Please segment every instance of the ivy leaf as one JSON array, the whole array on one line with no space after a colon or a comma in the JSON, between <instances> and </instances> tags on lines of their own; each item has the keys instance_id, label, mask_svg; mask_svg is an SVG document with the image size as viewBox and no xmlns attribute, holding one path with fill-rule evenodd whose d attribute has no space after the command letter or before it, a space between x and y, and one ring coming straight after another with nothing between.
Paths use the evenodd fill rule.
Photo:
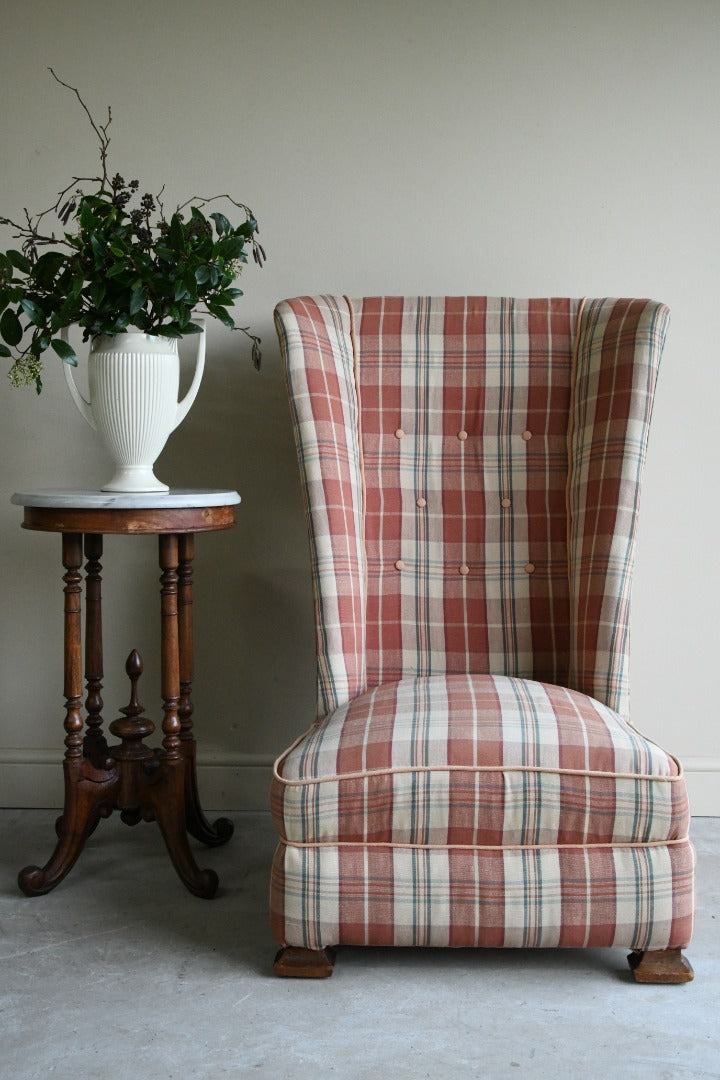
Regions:
<instances>
[{"instance_id":1,"label":"ivy leaf","mask_svg":"<svg viewBox=\"0 0 720 1080\"><path fill-rule=\"evenodd\" d=\"M221 236L226 234L231 231L232 227L230 222L226 216L219 212L214 212L209 215L215 222L218 235Z\"/></svg>"},{"instance_id":2,"label":"ivy leaf","mask_svg":"<svg viewBox=\"0 0 720 1080\"><path fill-rule=\"evenodd\" d=\"M86 197L87 198L82 199L79 218L82 231L91 231L92 228L96 223L90 199Z\"/></svg>"},{"instance_id":3,"label":"ivy leaf","mask_svg":"<svg viewBox=\"0 0 720 1080\"><path fill-rule=\"evenodd\" d=\"M50 345L58 356L66 363L72 366L77 366L78 363L76 353L69 343L59 338L55 338L50 341Z\"/></svg>"},{"instance_id":4,"label":"ivy leaf","mask_svg":"<svg viewBox=\"0 0 720 1080\"><path fill-rule=\"evenodd\" d=\"M21 252L12 249L7 251L7 256L10 260L13 266L23 273L28 274L32 273L32 264Z\"/></svg>"},{"instance_id":5,"label":"ivy leaf","mask_svg":"<svg viewBox=\"0 0 720 1080\"><path fill-rule=\"evenodd\" d=\"M95 280L90 285L88 292L91 302L94 307L99 307L105 295L106 289L104 282L99 280Z\"/></svg>"},{"instance_id":6,"label":"ivy leaf","mask_svg":"<svg viewBox=\"0 0 720 1080\"><path fill-rule=\"evenodd\" d=\"M171 219L169 234L169 240L173 247L178 250L184 246L185 235L182 222L178 214L174 213Z\"/></svg>"},{"instance_id":7,"label":"ivy leaf","mask_svg":"<svg viewBox=\"0 0 720 1080\"><path fill-rule=\"evenodd\" d=\"M216 294L213 298L213 303L226 307L232 306L233 302L233 298L227 291L223 291Z\"/></svg>"},{"instance_id":8,"label":"ivy leaf","mask_svg":"<svg viewBox=\"0 0 720 1080\"><path fill-rule=\"evenodd\" d=\"M0 333L9 346L14 346L18 345L22 338L23 332L21 324L15 312L10 309L6 309L0 319Z\"/></svg>"},{"instance_id":9,"label":"ivy leaf","mask_svg":"<svg viewBox=\"0 0 720 1080\"><path fill-rule=\"evenodd\" d=\"M12 354L10 350L4 345L0 343L0 357L5 357L9 358Z\"/></svg>"},{"instance_id":10,"label":"ivy leaf","mask_svg":"<svg viewBox=\"0 0 720 1080\"><path fill-rule=\"evenodd\" d=\"M230 260L238 258L243 252L246 241L241 237L234 237L230 236L224 238L219 242L217 247L219 255L226 260Z\"/></svg>"},{"instance_id":11,"label":"ivy leaf","mask_svg":"<svg viewBox=\"0 0 720 1080\"><path fill-rule=\"evenodd\" d=\"M105 251L100 241L97 236L93 234L90 238L90 242L94 256L96 269L100 268L103 264L105 259Z\"/></svg>"},{"instance_id":12,"label":"ivy leaf","mask_svg":"<svg viewBox=\"0 0 720 1080\"><path fill-rule=\"evenodd\" d=\"M132 289L129 307L129 311L130 317L134 315L144 307L147 297L145 289L141 287Z\"/></svg>"},{"instance_id":13,"label":"ivy leaf","mask_svg":"<svg viewBox=\"0 0 720 1080\"><path fill-rule=\"evenodd\" d=\"M226 326L230 329L235 329L234 321L227 311L221 305L210 302L208 305L208 309L213 316L217 318Z\"/></svg>"},{"instance_id":14,"label":"ivy leaf","mask_svg":"<svg viewBox=\"0 0 720 1080\"><path fill-rule=\"evenodd\" d=\"M172 323L159 327L157 331L158 336L166 337L171 339L180 338L183 336L180 328L177 324Z\"/></svg>"},{"instance_id":15,"label":"ivy leaf","mask_svg":"<svg viewBox=\"0 0 720 1080\"><path fill-rule=\"evenodd\" d=\"M57 274L65 262L65 256L62 252L50 251L40 256L35 265L33 272L34 280L39 284L46 287L50 285Z\"/></svg>"},{"instance_id":16,"label":"ivy leaf","mask_svg":"<svg viewBox=\"0 0 720 1080\"><path fill-rule=\"evenodd\" d=\"M39 305L30 299L24 298L20 302L24 312L32 324L39 326L43 326L45 322L45 313Z\"/></svg>"}]
</instances>

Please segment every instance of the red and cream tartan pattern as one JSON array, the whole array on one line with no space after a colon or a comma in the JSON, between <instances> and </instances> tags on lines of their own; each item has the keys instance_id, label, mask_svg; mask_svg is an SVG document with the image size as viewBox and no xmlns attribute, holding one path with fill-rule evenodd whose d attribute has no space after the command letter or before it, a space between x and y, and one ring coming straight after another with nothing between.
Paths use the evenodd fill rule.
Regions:
<instances>
[{"instance_id":1,"label":"red and cream tartan pattern","mask_svg":"<svg viewBox=\"0 0 720 1080\"><path fill-rule=\"evenodd\" d=\"M271 927L276 941L316 949L337 943L350 945L532 947L621 947L633 949L659 949L688 946L692 934L694 903L694 851L688 839L673 844L587 847L465 849L396 846L338 845L299 847L280 843L274 856L271 881Z\"/></svg>"},{"instance_id":2,"label":"red and cream tartan pattern","mask_svg":"<svg viewBox=\"0 0 720 1080\"><path fill-rule=\"evenodd\" d=\"M609 704L624 715L628 714L628 673L630 596L640 487L657 376L669 319L666 306L642 300L593 300L586 303L577 338L569 432L568 521L571 604L570 621L570 666L566 683Z\"/></svg>"},{"instance_id":3,"label":"red and cream tartan pattern","mask_svg":"<svg viewBox=\"0 0 720 1080\"><path fill-rule=\"evenodd\" d=\"M366 489L365 540L368 584L366 634L368 687L412 675L467 672L515 675L556 683L567 682L569 621L566 509L568 411L577 302L470 298L371 298L354 304L357 310L357 376L361 415L360 437Z\"/></svg>"},{"instance_id":4,"label":"red and cream tartan pattern","mask_svg":"<svg viewBox=\"0 0 720 1080\"><path fill-rule=\"evenodd\" d=\"M457 298L371 298L305 297L278 305L276 321L286 367L310 533L317 634L319 723L288 753L273 786L273 807L282 839L275 859L271 904L278 941L315 947L336 942L458 944L613 944L657 948L688 943L693 920L693 853L686 836L687 806L684 781L673 761L626 724L629 601L638 497L657 369L667 324L667 308L648 301Z\"/></svg>"},{"instance_id":5,"label":"red and cream tartan pattern","mask_svg":"<svg viewBox=\"0 0 720 1080\"><path fill-rule=\"evenodd\" d=\"M627 662L630 588L638 498L656 375L668 319L667 308L646 300L605 300L579 301L493 298L370 298L306 297L278 305L276 321L286 365L310 528L317 634L319 716L379 683L412 676L471 671L533 678L582 690L627 716Z\"/></svg>"},{"instance_id":6,"label":"red and cream tartan pattern","mask_svg":"<svg viewBox=\"0 0 720 1080\"><path fill-rule=\"evenodd\" d=\"M318 715L323 715L366 689L365 652L366 563L363 542L363 481L359 439L359 407L355 383L350 311L344 299L310 297L279 305L274 316L285 363L311 543L311 559L317 638Z\"/></svg>"},{"instance_id":7,"label":"red and cream tartan pattern","mask_svg":"<svg viewBox=\"0 0 720 1080\"><path fill-rule=\"evenodd\" d=\"M628 725L618 714L583 694L552 685L501 676L448 675L411 679L383 686L353 700L320 721L278 761L272 789L272 809L280 838L294 844L338 843L508 846L617 843L662 843L687 836L688 808L685 783L675 760Z\"/></svg>"}]
</instances>

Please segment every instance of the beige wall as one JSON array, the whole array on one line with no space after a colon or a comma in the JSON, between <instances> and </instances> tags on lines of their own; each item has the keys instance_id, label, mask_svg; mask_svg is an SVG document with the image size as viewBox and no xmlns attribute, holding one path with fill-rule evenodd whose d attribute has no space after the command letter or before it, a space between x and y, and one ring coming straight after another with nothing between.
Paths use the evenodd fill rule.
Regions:
<instances>
[{"instance_id":1,"label":"beige wall","mask_svg":"<svg viewBox=\"0 0 720 1080\"><path fill-rule=\"evenodd\" d=\"M243 498L236 531L201 538L198 552L196 716L202 738L205 802L229 809L265 805L268 762L313 718L313 635L304 521L272 313L276 300L303 292L649 296L669 303L673 317L656 404L640 530L633 619L633 715L636 725L685 759L696 812L720 813L720 743L715 676L720 648L718 621L717 497L719 208L720 4L698 0L313 0L142 0L5 0L0 31L1 213L48 206L71 174L96 168L94 141L75 102L49 79L47 64L78 86L97 114L113 104L111 166L153 191L166 182L168 206L194 193L232 192L256 208L269 258L266 269L246 271L241 317L264 337L263 374L252 371L243 337L212 327L208 368L197 403L161 458L157 472L174 485L237 487ZM0 384L0 521L2 541L0 803L50 806L60 799L62 601L58 538L19 530L20 511L8 503L13 490L47 486L98 486L108 474L107 462L67 395L59 365L49 365L42 397ZM128 701L122 665L131 646L144 653L143 700L158 720L157 599L154 543L141 539L108 541L106 556L106 717Z\"/></svg>"}]
</instances>

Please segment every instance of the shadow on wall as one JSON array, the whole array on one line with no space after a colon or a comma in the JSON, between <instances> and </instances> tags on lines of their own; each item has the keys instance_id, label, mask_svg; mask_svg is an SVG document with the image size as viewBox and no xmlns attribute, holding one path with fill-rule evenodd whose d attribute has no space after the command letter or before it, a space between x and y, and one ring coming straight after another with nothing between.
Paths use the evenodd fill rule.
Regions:
<instances>
[{"instance_id":1,"label":"shadow on wall","mask_svg":"<svg viewBox=\"0 0 720 1080\"><path fill-rule=\"evenodd\" d=\"M202 745L229 752L274 754L305 729L315 717L315 687L314 632L307 533L285 384L272 325L263 328L264 358L260 374L253 369L242 341L240 354L230 351L226 340L209 343L209 361L198 398L187 419L170 439L155 474L174 485L237 489L243 501L236 511L236 528L225 533L197 537L195 566L196 712ZM205 701L213 714L205 715Z\"/></svg>"}]
</instances>

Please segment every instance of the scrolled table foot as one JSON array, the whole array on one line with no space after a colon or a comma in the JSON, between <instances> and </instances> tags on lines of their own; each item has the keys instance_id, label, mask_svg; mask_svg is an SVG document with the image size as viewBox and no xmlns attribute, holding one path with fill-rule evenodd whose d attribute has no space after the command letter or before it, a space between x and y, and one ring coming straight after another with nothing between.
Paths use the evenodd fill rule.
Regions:
<instances>
[{"instance_id":1,"label":"scrolled table foot","mask_svg":"<svg viewBox=\"0 0 720 1080\"><path fill-rule=\"evenodd\" d=\"M185 814L187 831L193 838L209 847L219 846L229 841L234 831L234 824L230 819L222 817L211 823L205 815L200 802L197 779L196 764L196 746L193 738L182 738L180 747L185 763Z\"/></svg>"},{"instance_id":2,"label":"scrolled table foot","mask_svg":"<svg viewBox=\"0 0 720 1080\"><path fill-rule=\"evenodd\" d=\"M68 829L61 825L60 837L52 855L45 867L28 866L21 870L17 879L20 890L27 896L36 896L46 894L56 887L67 875L74 865L83 849L86 840L92 829L88 828L81 832ZM93 828L97 823L97 817L93 821Z\"/></svg>"},{"instance_id":3,"label":"scrolled table foot","mask_svg":"<svg viewBox=\"0 0 720 1080\"><path fill-rule=\"evenodd\" d=\"M229 818L221 817L212 822L210 827L216 838L215 843L220 844L227 842L232 836L234 832L234 824Z\"/></svg>"},{"instance_id":4,"label":"scrolled table foot","mask_svg":"<svg viewBox=\"0 0 720 1080\"><path fill-rule=\"evenodd\" d=\"M201 898L208 899L215 895L218 887L218 877L214 870L199 868L189 846L185 820L183 790L185 776L182 759L175 761L166 761L158 776L147 780L146 795L148 804L152 807L172 862L179 876L190 892Z\"/></svg>"},{"instance_id":5,"label":"scrolled table foot","mask_svg":"<svg viewBox=\"0 0 720 1080\"><path fill-rule=\"evenodd\" d=\"M210 847L219 846L225 843L232 837L234 830L234 824L230 819L221 817L210 823L202 813L187 817L187 830L194 839Z\"/></svg>"},{"instance_id":6,"label":"scrolled table foot","mask_svg":"<svg viewBox=\"0 0 720 1080\"><path fill-rule=\"evenodd\" d=\"M20 890L27 896L36 896L43 895L51 891L54 886L57 882L49 880L44 870L40 867L31 865L24 868L19 872L17 880Z\"/></svg>"}]
</instances>

